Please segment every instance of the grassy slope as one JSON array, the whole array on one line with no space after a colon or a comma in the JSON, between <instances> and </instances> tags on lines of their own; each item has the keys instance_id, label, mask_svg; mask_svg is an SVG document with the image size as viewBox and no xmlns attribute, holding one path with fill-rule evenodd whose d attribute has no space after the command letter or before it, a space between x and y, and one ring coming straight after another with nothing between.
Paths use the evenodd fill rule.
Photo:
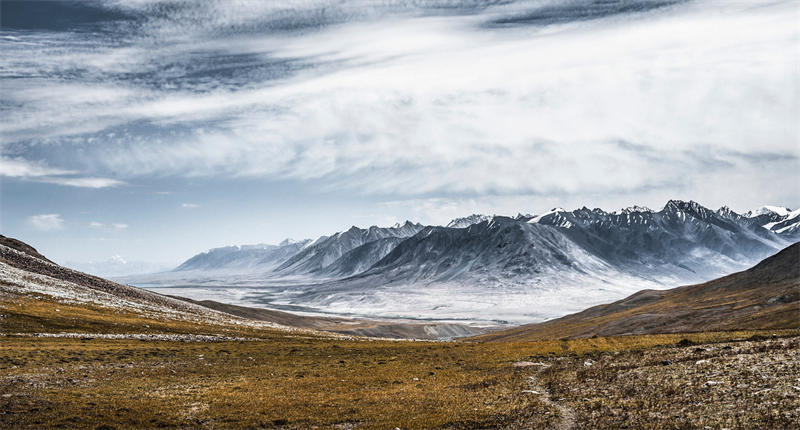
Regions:
<instances>
[{"instance_id":1,"label":"grassy slope","mask_svg":"<svg viewBox=\"0 0 800 430\"><path fill-rule=\"evenodd\" d=\"M0 414L0 428L57 426L70 427L250 427L325 428L357 423L364 428L471 428L531 426L536 429L557 425L560 412L540 396L522 393L529 388L531 369L511 365L520 360L557 362L588 354L596 358L614 351L637 351L665 347L668 354L683 335L644 336L510 343L422 342L341 339L262 328L249 328L145 318L105 308L54 302L45 298L5 297L0 302L2 340L0 347ZM94 333L186 333L248 336L260 340L227 342L174 342L100 339L38 338L27 334L67 332ZM718 342L752 336L752 332L689 334L693 342ZM778 332L782 336L795 336L798 332ZM757 423L765 417L752 416Z\"/></svg>"},{"instance_id":2,"label":"grassy slope","mask_svg":"<svg viewBox=\"0 0 800 430\"><path fill-rule=\"evenodd\" d=\"M789 247L748 270L705 283L662 291L644 290L622 300L610 304L593 307L581 312L543 323L523 326L476 337L481 340L512 341L568 337L607 336L635 334L693 332L715 330L800 328L800 242Z\"/></svg>"}]
</instances>

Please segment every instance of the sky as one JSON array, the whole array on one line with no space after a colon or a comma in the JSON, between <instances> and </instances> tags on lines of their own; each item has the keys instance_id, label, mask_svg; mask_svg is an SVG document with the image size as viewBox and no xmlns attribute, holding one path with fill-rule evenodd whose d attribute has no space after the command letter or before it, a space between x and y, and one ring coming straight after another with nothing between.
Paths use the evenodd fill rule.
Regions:
<instances>
[{"instance_id":1,"label":"sky","mask_svg":"<svg viewBox=\"0 0 800 430\"><path fill-rule=\"evenodd\" d=\"M553 208L599 207L610 211L635 204L660 209L668 199L692 199L715 209L725 204L741 212L767 204L800 207L800 1L561 0L497 1L438 0L351 2L316 0L262 1L231 0L185 1L160 0L21 2L3 0L0 9L0 234L25 240L56 262L103 261L112 257L174 265L209 247L310 238L356 226L390 225L407 219L433 225L473 213L495 214L540 213Z\"/></svg>"}]
</instances>

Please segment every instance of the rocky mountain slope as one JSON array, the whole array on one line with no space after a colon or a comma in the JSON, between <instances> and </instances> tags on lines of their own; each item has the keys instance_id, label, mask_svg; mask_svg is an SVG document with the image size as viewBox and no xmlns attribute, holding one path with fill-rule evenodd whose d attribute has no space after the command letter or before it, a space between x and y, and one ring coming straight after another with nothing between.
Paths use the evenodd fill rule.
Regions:
<instances>
[{"instance_id":1,"label":"rocky mountain slope","mask_svg":"<svg viewBox=\"0 0 800 430\"><path fill-rule=\"evenodd\" d=\"M790 243L784 238L750 222L724 207L715 212L696 203L670 200L660 212L640 207L634 207L611 213L596 209L583 208L570 212L558 209L532 219L528 222L553 226L588 251L622 270L645 277L670 282L701 281L734 271L769 255Z\"/></svg>"},{"instance_id":2,"label":"rocky mountain slope","mask_svg":"<svg viewBox=\"0 0 800 430\"><path fill-rule=\"evenodd\" d=\"M645 290L613 303L596 306L581 312L543 323L524 326L483 336L482 340L529 340L550 338L625 335L634 334L679 333L715 330L790 329L800 328L800 243L796 243L747 270L704 283L667 290Z\"/></svg>"},{"instance_id":3,"label":"rocky mountain slope","mask_svg":"<svg viewBox=\"0 0 800 430\"><path fill-rule=\"evenodd\" d=\"M364 229L353 226L349 230L337 233L322 240L318 240L312 245L304 249L281 264L275 271L285 274L307 274L323 270L334 264L338 265L340 269L330 269L335 273L339 271L349 272L353 266L369 268L369 264L353 262L351 256L347 257L347 261L337 262L343 255L356 248L368 243L387 238L406 238L414 235L424 227L420 224L415 224L408 221L404 224L386 228L374 226ZM377 260L372 253L379 252L382 247L373 247L370 252L364 253L364 257L368 260Z\"/></svg>"}]
</instances>

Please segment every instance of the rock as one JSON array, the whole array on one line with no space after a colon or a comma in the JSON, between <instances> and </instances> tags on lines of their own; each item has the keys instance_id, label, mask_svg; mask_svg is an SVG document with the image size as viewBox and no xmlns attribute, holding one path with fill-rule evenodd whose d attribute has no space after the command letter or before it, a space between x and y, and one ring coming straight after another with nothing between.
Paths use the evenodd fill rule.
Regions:
<instances>
[{"instance_id":1,"label":"rock","mask_svg":"<svg viewBox=\"0 0 800 430\"><path fill-rule=\"evenodd\" d=\"M521 367L538 366L546 368L546 367L550 367L550 365L545 363L539 362L522 361L518 361L512 364L513 367Z\"/></svg>"},{"instance_id":2,"label":"rock","mask_svg":"<svg viewBox=\"0 0 800 430\"><path fill-rule=\"evenodd\" d=\"M588 359L584 361L583 366L585 367L589 367L593 365L595 363L594 360L590 359Z\"/></svg>"},{"instance_id":3,"label":"rock","mask_svg":"<svg viewBox=\"0 0 800 430\"><path fill-rule=\"evenodd\" d=\"M696 361L695 364L696 365L708 364L709 362L710 361L706 359L703 359Z\"/></svg>"},{"instance_id":4,"label":"rock","mask_svg":"<svg viewBox=\"0 0 800 430\"><path fill-rule=\"evenodd\" d=\"M661 363L662 365L667 366L672 364L674 363L670 360L663 360Z\"/></svg>"}]
</instances>

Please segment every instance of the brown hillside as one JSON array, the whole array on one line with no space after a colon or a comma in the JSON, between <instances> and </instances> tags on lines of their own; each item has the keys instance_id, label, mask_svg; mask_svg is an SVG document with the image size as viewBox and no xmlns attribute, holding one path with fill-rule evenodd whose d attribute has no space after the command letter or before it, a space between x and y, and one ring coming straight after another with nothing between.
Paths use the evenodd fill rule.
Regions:
<instances>
[{"instance_id":1,"label":"brown hillside","mask_svg":"<svg viewBox=\"0 0 800 430\"><path fill-rule=\"evenodd\" d=\"M0 245L3 245L29 255L35 258L49 262L53 263L48 259L39 253L36 249L29 245L23 242L16 239L0 235Z\"/></svg>"}]
</instances>

